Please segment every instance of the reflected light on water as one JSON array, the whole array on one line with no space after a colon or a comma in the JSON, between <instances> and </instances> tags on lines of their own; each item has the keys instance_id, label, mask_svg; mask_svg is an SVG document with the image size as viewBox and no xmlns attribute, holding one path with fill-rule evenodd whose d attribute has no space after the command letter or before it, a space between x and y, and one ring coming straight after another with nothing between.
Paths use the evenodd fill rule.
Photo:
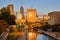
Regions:
<instances>
[{"instance_id":1,"label":"reflected light on water","mask_svg":"<svg viewBox=\"0 0 60 40\"><path fill-rule=\"evenodd\" d=\"M29 32L28 35L28 39L31 40L36 40L36 33L34 32Z\"/></svg>"},{"instance_id":2,"label":"reflected light on water","mask_svg":"<svg viewBox=\"0 0 60 40\"><path fill-rule=\"evenodd\" d=\"M33 34L33 32L29 32L29 34L27 35L32 36Z\"/></svg>"}]
</instances>

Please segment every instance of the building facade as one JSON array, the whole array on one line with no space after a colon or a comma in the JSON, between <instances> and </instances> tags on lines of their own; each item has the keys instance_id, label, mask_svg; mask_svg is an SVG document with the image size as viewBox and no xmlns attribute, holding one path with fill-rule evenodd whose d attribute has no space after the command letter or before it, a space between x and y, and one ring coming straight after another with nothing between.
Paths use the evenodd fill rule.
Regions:
<instances>
[{"instance_id":1,"label":"building facade","mask_svg":"<svg viewBox=\"0 0 60 40\"><path fill-rule=\"evenodd\" d=\"M14 15L14 8L12 4L9 4L7 7L9 11L10 15Z\"/></svg>"},{"instance_id":2,"label":"building facade","mask_svg":"<svg viewBox=\"0 0 60 40\"><path fill-rule=\"evenodd\" d=\"M37 19L37 13L36 9L27 9L26 14L27 23L28 22L37 22L38 17Z\"/></svg>"},{"instance_id":3,"label":"building facade","mask_svg":"<svg viewBox=\"0 0 60 40\"><path fill-rule=\"evenodd\" d=\"M21 12L17 12L16 24L25 23L26 21L25 17L24 20L22 14L19 13Z\"/></svg>"},{"instance_id":4,"label":"building facade","mask_svg":"<svg viewBox=\"0 0 60 40\"><path fill-rule=\"evenodd\" d=\"M21 13L24 19L24 9L22 5L20 8L20 15Z\"/></svg>"},{"instance_id":5,"label":"building facade","mask_svg":"<svg viewBox=\"0 0 60 40\"><path fill-rule=\"evenodd\" d=\"M60 24L60 12L52 12L47 14L50 16L49 22L47 22L51 25L56 24Z\"/></svg>"}]
</instances>

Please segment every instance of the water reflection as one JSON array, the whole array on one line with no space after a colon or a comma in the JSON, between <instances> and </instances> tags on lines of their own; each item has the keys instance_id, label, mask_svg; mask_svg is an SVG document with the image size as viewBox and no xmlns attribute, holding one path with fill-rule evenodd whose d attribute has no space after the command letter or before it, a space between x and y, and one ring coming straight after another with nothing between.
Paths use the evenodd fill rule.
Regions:
<instances>
[{"instance_id":1,"label":"water reflection","mask_svg":"<svg viewBox=\"0 0 60 40\"><path fill-rule=\"evenodd\" d=\"M57 40L47 35L40 33L39 33L35 31L32 31L28 32L28 40Z\"/></svg>"},{"instance_id":2,"label":"water reflection","mask_svg":"<svg viewBox=\"0 0 60 40\"><path fill-rule=\"evenodd\" d=\"M36 33L34 32L28 32L28 40L36 40Z\"/></svg>"},{"instance_id":3,"label":"water reflection","mask_svg":"<svg viewBox=\"0 0 60 40\"><path fill-rule=\"evenodd\" d=\"M57 40L47 35L43 34L37 34L36 40Z\"/></svg>"},{"instance_id":4,"label":"water reflection","mask_svg":"<svg viewBox=\"0 0 60 40\"><path fill-rule=\"evenodd\" d=\"M48 40L48 37L42 34L37 34L37 36L36 40Z\"/></svg>"}]
</instances>

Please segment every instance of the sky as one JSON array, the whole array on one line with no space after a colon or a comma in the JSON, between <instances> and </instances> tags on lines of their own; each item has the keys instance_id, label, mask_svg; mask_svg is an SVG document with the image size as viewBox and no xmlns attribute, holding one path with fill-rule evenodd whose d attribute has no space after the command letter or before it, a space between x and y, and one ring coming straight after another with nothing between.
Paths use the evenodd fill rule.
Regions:
<instances>
[{"instance_id":1,"label":"sky","mask_svg":"<svg viewBox=\"0 0 60 40\"><path fill-rule=\"evenodd\" d=\"M23 6L24 8L25 13L27 9L31 8L35 8L37 10L37 14L44 14L42 15L47 14L50 12L56 11L60 11L60 0L0 0L0 9L3 7L7 7L7 5L12 4L14 5L14 10L15 12L20 10L20 6Z\"/></svg>"}]
</instances>

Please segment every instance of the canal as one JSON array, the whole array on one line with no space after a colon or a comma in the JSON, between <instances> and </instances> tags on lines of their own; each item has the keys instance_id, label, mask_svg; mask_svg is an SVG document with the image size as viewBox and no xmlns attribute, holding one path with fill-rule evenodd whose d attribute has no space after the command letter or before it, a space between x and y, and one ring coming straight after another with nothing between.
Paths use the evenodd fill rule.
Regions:
<instances>
[{"instance_id":1,"label":"canal","mask_svg":"<svg viewBox=\"0 0 60 40\"><path fill-rule=\"evenodd\" d=\"M56 40L56 39L47 35L36 31L32 29L30 30L28 30L28 40Z\"/></svg>"},{"instance_id":2,"label":"canal","mask_svg":"<svg viewBox=\"0 0 60 40\"><path fill-rule=\"evenodd\" d=\"M56 40L56 39L43 33L41 32L35 31L37 30L30 29L26 29L21 32L13 33L12 32L12 36L11 33L8 35L7 40Z\"/></svg>"}]
</instances>

